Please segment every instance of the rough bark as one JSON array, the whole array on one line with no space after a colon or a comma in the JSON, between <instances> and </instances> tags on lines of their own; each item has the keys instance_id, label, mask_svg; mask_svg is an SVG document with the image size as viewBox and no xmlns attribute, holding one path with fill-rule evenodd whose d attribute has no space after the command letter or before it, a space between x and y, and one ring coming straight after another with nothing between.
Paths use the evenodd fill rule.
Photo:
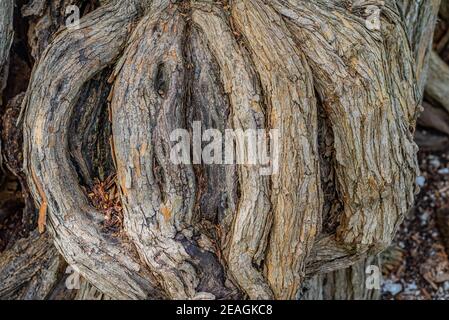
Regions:
<instances>
[{"instance_id":1,"label":"rough bark","mask_svg":"<svg viewBox=\"0 0 449 320\"><path fill-rule=\"evenodd\" d=\"M49 241L48 236L42 236L36 231L27 238L18 240L11 249L2 253L0 261L0 299L38 300L47 299L53 291L56 285L62 277L63 268L66 264L59 254L55 247L49 245Z\"/></svg>"},{"instance_id":2,"label":"rough bark","mask_svg":"<svg viewBox=\"0 0 449 320\"><path fill-rule=\"evenodd\" d=\"M124 45L130 24L138 11L135 5L124 6L115 3L100 9L89 15L80 28L74 32L64 31L57 35L52 45L44 53L33 74L30 90L25 102L32 101L27 107L24 136L29 146L25 146L25 160L27 164L27 173L35 196L40 200L40 231L43 231L47 206L52 214L49 221L50 230L56 235L55 244L69 263L101 290L117 298L144 298L152 295L157 298L160 294L154 289L152 276L140 267L137 258L121 244L99 230L100 214L91 207L81 188L67 156L66 146L71 113L83 84L115 58ZM38 104L45 108L32 108ZM101 51L106 45L109 50ZM51 134L46 132L50 126ZM38 86L34 91L33 85ZM67 76L69 72L73 77Z\"/></svg>"},{"instance_id":3,"label":"rough bark","mask_svg":"<svg viewBox=\"0 0 449 320\"><path fill-rule=\"evenodd\" d=\"M423 104L425 111L421 115L418 120L418 124L422 127L427 128L434 129L449 136L449 115L444 109L435 107L427 102Z\"/></svg>"},{"instance_id":4,"label":"rough bark","mask_svg":"<svg viewBox=\"0 0 449 320\"><path fill-rule=\"evenodd\" d=\"M426 85L429 71L429 61L432 49L433 36L440 6L442 0L401 0L400 4L404 17L410 43L414 52L416 67L416 74L421 100L423 97L424 89ZM433 75L432 70L429 74Z\"/></svg>"},{"instance_id":5,"label":"rough bark","mask_svg":"<svg viewBox=\"0 0 449 320\"><path fill-rule=\"evenodd\" d=\"M65 24L66 14L66 8L70 5L80 5L81 1L79 0L55 0L51 1L39 0L32 0L21 8L21 14L23 18L28 19L29 26L27 34L28 42L31 49L30 54L34 59L38 59L51 41L52 41L53 35L57 32L59 28Z\"/></svg>"},{"instance_id":6,"label":"rough bark","mask_svg":"<svg viewBox=\"0 0 449 320\"><path fill-rule=\"evenodd\" d=\"M427 82L428 69L432 46L432 39L440 5L440 0L431 1L425 0L404 0L398 2L403 15L408 36L411 45L414 53L417 83L420 97L423 98L424 92L424 88ZM339 270L332 273L318 275L307 282L305 287L309 289L304 296L305 299L326 299L349 300L353 299L357 300L378 299L380 295L380 290L368 290L365 285L366 277L365 269L374 259L370 257L365 260L359 262L347 269ZM430 107L427 106L425 117L421 116L419 119L420 125L432 126L436 125L439 129L448 130L447 126L442 119L435 120L435 117L441 116L438 110L429 114ZM432 78L434 73L432 69L430 73Z\"/></svg>"},{"instance_id":7,"label":"rough bark","mask_svg":"<svg viewBox=\"0 0 449 320\"><path fill-rule=\"evenodd\" d=\"M9 53L13 40L14 31L13 30L13 20L14 4L13 0L5 0L0 2L0 106L2 103L1 94L6 85L6 81L8 76Z\"/></svg>"},{"instance_id":8,"label":"rough bark","mask_svg":"<svg viewBox=\"0 0 449 320\"><path fill-rule=\"evenodd\" d=\"M448 86L449 82L449 67L439 56L436 52L432 52L430 59L430 67L429 78L426 87L426 93L428 97L437 103L442 107L449 113L449 103L448 98L449 90Z\"/></svg>"},{"instance_id":9,"label":"rough bark","mask_svg":"<svg viewBox=\"0 0 449 320\"><path fill-rule=\"evenodd\" d=\"M413 54L397 3L387 0L381 16L381 30L369 30L366 26L368 2L358 1L349 6L347 1L233 1L228 4L205 0L188 2L126 0L108 2L83 18L79 29L64 29L55 34L50 45L36 50L37 60L23 104L26 178L39 208L39 231L49 230L61 255L86 279L86 293L92 286L114 299L171 298L208 299L249 297L255 299L295 299L307 276L347 267L369 254L376 254L388 245L404 215L412 204L416 171L415 146L412 135L416 120L419 93L416 87ZM176 165L170 162L170 132L180 128L191 129L194 120L200 121L204 129L280 129L279 174L260 175L260 167L252 165ZM103 229L104 214L93 206L86 194L95 176L108 175L114 161L124 218L123 237L116 237ZM112 124L111 148L107 144L109 131L104 111L108 105ZM319 143L325 130L326 143Z\"/></svg>"},{"instance_id":10,"label":"rough bark","mask_svg":"<svg viewBox=\"0 0 449 320\"><path fill-rule=\"evenodd\" d=\"M111 298L107 296L97 289L84 279L80 279L80 287L77 292L75 298L74 296L74 300L111 300Z\"/></svg>"},{"instance_id":11,"label":"rough bark","mask_svg":"<svg viewBox=\"0 0 449 320\"><path fill-rule=\"evenodd\" d=\"M380 292L379 288L368 289L366 282L367 280L367 267L376 266L380 269L380 259L377 257L370 257L348 268L325 274L320 274L305 282L303 289L303 293L299 298L303 300L375 300L380 298Z\"/></svg>"},{"instance_id":12,"label":"rough bark","mask_svg":"<svg viewBox=\"0 0 449 320\"><path fill-rule=\"evenodd\" d=\"M44 235L40 236L35 231L37 218L34 204L28 187L23 169L23 141L22 126L19 120L20 108L24 95L21 91L26 89L29 76L29 64L33 58L38 59L44 49L48 44L59 27L64 24L65 7L71 4L78 4L78 1L54 1L34 0L25 5L20 1L15 1L15 22L14 46L11 50L11 64L7 88L3 97L9 102L2 111L2 155L4 159L4 169L10 171L17 179L20 184L23 197L24 207L8 214L10 219L21 220L16 226L15 231L11 230L6 233L8 244L6 251L0 254L0 263L2 267L2 285L0 295L0 299L72 299L72 292L66 290L64 279L64 268L66 264L53 245L51 237ZM27 55L26 48L31 48L30 56ZM83 10L92 10L88 5Z\"/></svg>"},{"instance_id":13,"label":"rough bark","mask_svg":"<svg viewBox=\"0 0 449 320\"><path fill-rule=\"evenodd\" d=\"M409 179L413 177L416 166L413 154L416 150L408 129L397 127L402 133L393 134L401 139L395 142L393 136L386 138L385 133L392 129L385 113L392 112L392 118L400 117L413 126L417 106L413 89L413 70L411 57L407 43L396 40L404 39L405 33L401 26L394 21L401 21L394 6L391 2L383 10L382 23L383 29L381 33L369 32L349 16L331 15L312 4L302 5L297 12L284 9L285 14L291 17L293 26L297 34L301 35L300 43L306 43L302 47L314 72L320 76L316 81L315 86L327 112L333 130L336 165L337 190L343 203L343 210L340 219L335 242L329 238L322 239L316 246L316 262L323 264L317 271L331 270L354 262L353 256L361 255L374 247L378 250L388 245L394 232L404 213L396 204L403 202L403 208L411 205L413 197L413 189L397 198L393 189L406 190L413 184ZM325 34L320 38L307 22L299 19L301 13L311 19L316 13L335 27L334 33ZM392 163L391 154L410 154L408 165L401 168ZM378 80L373 76L380 71L375 67L385 64L386 58L389 62L386 73ZM349 34L345 29L341 29L341 18L352 25L356 30L356 34ZM377 162L389 164L376 173L370 164ZM397 94L397 100L384 91L389 85ZM396 207L397 211L384 216L383 209ZM337 51L332 50L326 38L333 38ZM382 106L388 100L390 109L381 112ZM373 43L367 44L368 50L362 48L363 42L371 39ZM348 246L356 243L351 254L347 254ZM370 85L365 92L363 82L368 79ZM386 98L372 96L376 91ZM382 122L386 125L385 129L378 131ZM373 44L377 39L382 39L379 46ZM368 106L367 110L358 109L362 106ZM383 216L383 222L374 218ZM388 27L395 36L387 33ZM376 101L382 105L374 107ZM404 163L399 157L397 163ZM364 175L363 170L370 171ZM351 42L359 43L359 47ZM317 10L313 12L309 7Z\"/></svg>"}]
</instances>

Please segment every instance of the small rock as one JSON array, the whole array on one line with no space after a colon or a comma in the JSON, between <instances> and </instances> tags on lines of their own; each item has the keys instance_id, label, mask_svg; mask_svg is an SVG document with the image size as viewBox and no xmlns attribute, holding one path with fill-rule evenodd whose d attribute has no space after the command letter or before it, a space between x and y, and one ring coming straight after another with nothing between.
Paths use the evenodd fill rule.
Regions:
<instances>
[{"instance_id":1,"label":"small rock","mask_svg":"<svg viewBox=\"0 0 449 320\"><path fill-rule=\"evenodd\" d=\"M386 281L388 282L384 283L384 291L388 292L394 296L395 296L400 293L403 289L402 285L398 283L394 283L390 281Z\"/></svg>"},{"instance_id":2,"label":"small rock","mask_svg":"<svg viewBox=\"0 0 449 320\"><path fill-rule=\"evenodd\" d=\"M449 168L443 168L439 170L438 169L438 174L445 175L449 174Z\"/></svg>"},{"instance_id":3,"label":"small rock","mask_svg":"<svg viewBox=\"0 0 449 320\"><path fill-rule=\"evenodd\" d=\"M429 158L429 162L430 166L435 167L433 168L437 168L440 167L441 163L439 159L433 156L432 156L430 157Z\"/></svg>"},{"instance_id":4,"label":"small rock","mask_svg":"<svg viewBox=\"0 0 449 320\"><path fill-rule=\"evenodd\" d=\"M416 182L419 187L424 187L424 186L426 182L426 178L422 176L419 176L416 178Z\"/></svg>"},{"instance_id":5,"label":"small rock","mask_svg":"<svg viewBox=\"0 0 449 320\"><path fill-rule=\"evenodd\" d=\"M421 216L420 214L421 225L423 226L427 224L429 218L429 214L426 212L424 212L424 214L423 212Z\"/></svg>"},{"instance_id":6,"label":"small rock","mask_svg":"<svg viewBox=\"0 0 449 320\"><path fill-rule=\"evenodd\" d=\"M410 282L412 283L406 283L404 290L404 292L409 294L414 293L416 293L418 289L418 288L415 282Z\"/></svg>"},{"instance_id":7,"label":"small rock","mask_svg":"<svg viewBox=\"0 0 449 320\"><path fill-rule=\"evenodd\" d=\"M443 287L445 291L449 291L449 281L448 281L444 282L444 283Z\"/></svg>"}]
</instances>

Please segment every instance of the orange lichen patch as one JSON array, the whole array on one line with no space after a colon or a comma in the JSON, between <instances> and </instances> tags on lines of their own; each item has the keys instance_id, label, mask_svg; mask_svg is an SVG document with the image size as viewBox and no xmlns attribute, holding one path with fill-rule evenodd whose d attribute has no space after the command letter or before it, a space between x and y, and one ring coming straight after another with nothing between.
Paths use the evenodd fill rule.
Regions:
<instances>
[{"instance_id":1,"label":"orange lichen patch","mask_svg":"<svg viewBox=\"0 0 449 320\"><path fill-rule=\"evenodd\" d=\"M117 160L115 154L115 145L114 141L113 136L110 136L109 138L109 142L111 150L112 157L114 164L115 167L117 167Z\"/></svg>"},{"instance_id":2,"label":"orange lichen patch","mask_svg":"<svg viewBox=\"0 0 449 320\"><path fill-rule=\"evenodd\" d=\"M161 207L161 211L164 217L165 222L168 222L171 218L171 209L165 205Z\"/></svg>"},{"instance_id":3,"label":"orange lichen patch","mask_svg":"<svg viewBox=\"0 0 449 320\"><path fill-rule=\"evenodd\" d=\"M88 195L92 202L95 208L104 214L105 220L103 225L105 229L111 231L116 235L120 235L123 228L123 210L120 197L116 183L116 175L112 175L104 181L95 180L94 184L91 191Z\"/></svg>"},{"instance_id":4,"label":"orange lichen patch","mask_svg":"<svg viewBox=\"0 0 449 320\"><path fill-rule=\"evenodd\" d=\"M357 32L356 31L352 25L343 15L336 11L332 11L340 20L344 25L347 28L353 31L353 32Z\"/></svg>"},{"instance_id":5,"label":"orange lichen patch","mask_svg":"<svg viewBox=\"0 0 449 320\"><path fill-rule=\"evenodd\" d=\"M143 143L140 148L140 157L142 157L146 154L148 146L148 144L147 143Z\"/></svg>"},{"instance_id":6,"label":"orange lichen patch","mask_svg":"<svg viewBox=\"0 0 449 320\"><path fill-rule=\"evenodd\" d=\"M162 29L164 33L168 32L168 23L166 22L164 22L162 28Z\"/></svg>"},{"instance_id":7,"label":"orange lichen patch","mask_svg":"<svg viewBox=\"0 0 449 320\"><path fill-rule=\"evenodd\" d=\"M42 202L42 203L39 209L38 224L38 230L41 234L45 232L46 220L47 206L48 208L47 202Z\"/></svg>"},{"instance_id":8,"label":"orange lichen patch","mask_svg":"<svg viewBox=\"0 0 449 320\"><path fill-rule=\"evenodd\" d=\"M47 203L47 199L44 191L33 169L31 169L31 175L40 197L41 197L41 205L39 209L38 222L38 230L40 233L44 233L45 231L46 220L48 204Z\"/></svg>"},{"instance_id":9,"label":"orange lichen patch","mask_svg":"<svg viewBox=\"0 0 449 320\"><path fill-rule=\"evenodd\" d=\"M138 149L134 149L132 150L133 158L133 162L136 176L139 177L142 175L141 169L140 152Z\"/></svg>"},{"instance_id":10,"label":"orange lichen patch","mask_svg":"<svg viewBox=\"0 0 449 320\"><path fill-rule=\"evenodd\" d=\"M371 176L370 178L369 176L369 183L370 187L374 190L377 190L378 188L378 186L375 179L373 179L375 178Z\"/></svg>"}]
</instances>

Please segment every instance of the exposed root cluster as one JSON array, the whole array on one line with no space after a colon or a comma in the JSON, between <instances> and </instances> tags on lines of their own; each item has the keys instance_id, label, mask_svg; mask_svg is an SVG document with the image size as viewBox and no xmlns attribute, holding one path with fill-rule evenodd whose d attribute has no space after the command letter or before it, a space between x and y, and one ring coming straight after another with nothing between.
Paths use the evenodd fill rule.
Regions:
<instances>
[{"instance_id":1,"label":"exposed root cluster","mask_svg":"<svg viewBox=\"0 0 449 320\"><path fill-rule=\"evenodd\" d=\"M79 29L59 32L35 68L23 106L25 110L25 159L30 185L44 212L48 209L47 224L61 253L88 281L112 298L148 298L211 299L247 296L254 299L279 298L294 299L306 275L341 268L352 264L369 253L379 252L389 244L405 214L414 202L417 147L412 136L418 105L412 53L397 5L389 1L382 10L381 30L371 30L363 23L364 1L350 10L334 1L238 0L224 4L207 0L183 2L126 0L109 2L84 18ZM170 134L177 129L191 130L192 121L200 121L205 129L280 130L279 172L270 176L262 176L257 166L247 164L206 166L176 165L170 160ZM84 85L104 69L112 66L114 70L109 78L112 88L108 95L112 126L112 150L117 172L117 189L112 177L103 182L96 181L88 199L83 192L67 151L70 120L81 111L77 102ZM138 251L138 256L127 250L122 242L106 233L98 222L105 218L106 228L123 229ZM335 229L323 233L323 225L328 225L323 201L336 196L342 207L333 216ZM322 159L318 136L322 125L332 132L333 155ZM324 197L325 184L320 172L329 166L333 167L330 185L335 191ZM200 226L218 224L221 239L214 239ZM318 109L327 114L324 122L318 120ZM221 244L217 255L216 243Z\"/></svg>"}]
</instances>

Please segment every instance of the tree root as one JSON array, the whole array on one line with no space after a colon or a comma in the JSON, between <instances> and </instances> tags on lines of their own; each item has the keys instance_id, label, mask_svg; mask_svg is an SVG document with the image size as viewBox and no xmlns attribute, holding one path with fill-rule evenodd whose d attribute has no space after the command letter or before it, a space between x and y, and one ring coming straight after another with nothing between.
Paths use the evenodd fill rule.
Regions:
<instances>
[{"instance_id":1,"label":"tree root","mask_svg":"<svg viewBox=\"0 0 449 320\"><path fill-rule=\"evenodd\" d=\"M449 113L449 102L447 98L449 94L448 83L449 85L449 67L439 56L436 52L432 52L430 56L429 76L428 81L426 85L426 94L429 98L433 100L443 107Z\"/></svg>"},{"instance_id":2,"label":"tree root","mask_svg":"<svg viewBox=\"0 0 449 320\"><path fill-rule=\"evenodd\" d=\"M101 233L97 222L101 219L101 215L89 205L88 200L79 186L77 177L70 163L66 149L69 123L71 113L83 84L99 71L114 61L124 46L131 23L138 13L137 7L125 2L114 2L89 14L82 22L79 30L67 30L58 34L52 44L44 53L34 71L24 104L26 111L24 135L26 168L31 188L41 206L47 205L51 213L48 217L48 226L55 238L55 244L70 264L93 284L105 293L115 298L131 298L162 297L154 285L154 280L150 274L139 266L138 260L118 244L113 243L107 235Z\"/></svg>"},{"instance_id":3,"label":"tree root","mask_svg":"<svg viewBox=\"0 0 449 320\"><path fill-rule=\"evenodd\" d=\"M30 185L43 213L48 208L47 224L61 253L90 283L111 298L153 298L198 299L233 298L245 295L253 299L295 298L306 276L351 265L367 255L379 252L389 244L405 214L412 205L417 171L416 148L412 136L416 121L419 100L412 54L397 6L389 1L381 16L381 30L368 30L365 24L364 5L349 10L336 1L299 1L278 0L268 3L258 0L233 1L228 8L214 1L181 2L137 1L112 1L84 18L80 29L60 31L35 68L25 102L25 158ZM68 153L70 121L87 111L77 104L83 86L97 74L115 63L110 81L113 85L110 94L112 129L112 151L124 210L125 232L134 245L143 263L115 239L100 230L101 214L89 204ZM205 128L280 129L279 172L270 176L260 175L260 167L248 164L236 166L175 165L170 160L170 134L176 129L191 129L190 122L199 120ZM321 177L318 105L322 106L333 135L333 157L326 165L335 169L335 197L342 205L335 227L323 232L327 217L323 213L324 192Z\"/></svg>"},{"instance_id":4,"label":"tree root","mask_svg":"<svg viewBox=\"0 0 449 320\"><path fill-rule=\"evenodd\" d=\"M5 0L0 3L0 106L2 103L2 93L6 85L6 81L8 76L9 54L10 49L13 42L13 37L14 33L13 28L13 22L14 0Z\"/></svg>"}]
</instances>

